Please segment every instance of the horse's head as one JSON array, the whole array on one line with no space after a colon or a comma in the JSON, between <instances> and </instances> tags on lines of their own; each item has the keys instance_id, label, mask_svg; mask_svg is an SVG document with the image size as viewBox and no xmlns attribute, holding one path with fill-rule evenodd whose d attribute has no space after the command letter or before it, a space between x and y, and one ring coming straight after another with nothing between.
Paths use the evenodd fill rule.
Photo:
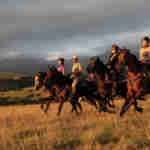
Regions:
<instances>
[{"instance_id":1,"label":"horse's head","mask_svg":"<svg viewBox=\"0 0 150 150\"><path fill-rule=\"evenodd\" d=\"M94 72L98 75L100 76L98 77L101 77L102 79L106 76L104 75L108 73L108 69L100 59L101 58L97 58L95 62L94 68Z\"/></svg>"},{"instance_id":2,"label":"horse's head","mask_svg":"<svg viewBox=\"0 0 150 150\"><path fill-rule=\"evenodd\" d=\"M57 68L55 66L51 66L51 68L49 65L47 75L45 77L43 84L46 88L51 88L49 87L54 86L52 85L58 83L59 80L63 78L63 77L62 73L58 72Z\"/></svg>"},{"instance_id":3,"label":"horse's head","mask_svg":"<svg viewBox=\"0 0 150 150\"><path fill-rule=\"evenodd\" d=\"M49 68L49 73L50 71L51 77L49 78L54 79L55 79L59 77L60 76L60 72L58 72L57 68L54 66L53 66Z\"/></svg>"},{"instance_id":4,"label":"horse's head","mask_svg":"<svg viewBox=\"0 0 150 150\"><path fill-rule=\"evenodd\" d=\"M46 72L39 72L34 76L35 88L36 90L40 89L43 85L43 82L45 78L46 74Z\"/></svg>"}]
</instances>

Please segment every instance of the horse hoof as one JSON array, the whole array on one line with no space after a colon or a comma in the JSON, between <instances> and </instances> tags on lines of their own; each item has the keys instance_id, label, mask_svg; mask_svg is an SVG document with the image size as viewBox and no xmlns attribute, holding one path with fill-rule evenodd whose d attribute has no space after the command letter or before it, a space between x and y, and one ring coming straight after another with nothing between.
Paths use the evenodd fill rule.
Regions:
<instances>
[{"instance_id":1,"label":"horse hoof","mask_svg":"<svg viewBox=\"0 0 150 150\"><path fill-rule=\"evenodd\" d=\"M124 113L125 112L120 112L120 117L123 117Z\"/></svg>"},{"instance_id":2,"label":"horse hoof","mask_svg":"<svg viewBox=\"0 0 150 150\"><path fill-rule=\"evenodd\" d=\"M137 111L141 113L143 112L143 108L138 108Z\"/></svg>"}]
</instances>

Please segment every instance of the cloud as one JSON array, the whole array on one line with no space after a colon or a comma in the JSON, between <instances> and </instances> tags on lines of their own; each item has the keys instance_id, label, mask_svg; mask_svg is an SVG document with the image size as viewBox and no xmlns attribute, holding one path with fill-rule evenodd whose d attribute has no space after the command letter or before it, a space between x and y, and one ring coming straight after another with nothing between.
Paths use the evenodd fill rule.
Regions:
<instances>
[{"instance_id":1,"label":"cloud","mask_svg":"<svg viewBox=\"0 0 150 150\"><path fill-rule=\"evenodd\" d=\"M59 51L49 52L47 57L46 60L50 60L49 61L58 59L60 57L65 57L66 59L70 59L73 55L82 56L86 56L90 55L91 51L90 53L89 49L85 48L68 48L70 49L66 49L63 51Z\"/></svg>"},{"instance_id":2,"label":"cloud","mask_svg":"<svg viewBox=\"0 0 150 150\"><path fill-rule=\"evenodd\" d=\"M95 55L105 51L108 46L115 42L124 45L135 44L139 44L141 38L149 33L150 19L149 21L150 5L150 1L146 0L128 0L124 1L118 0L108 0L110 1L102 0L45 0L2 0L0 3L0 51L1 52L0 59L16 57L29 57L49 60L59 58L57 57L63 56L69 58L73 55Z\"/></svg>"}]
</instances>

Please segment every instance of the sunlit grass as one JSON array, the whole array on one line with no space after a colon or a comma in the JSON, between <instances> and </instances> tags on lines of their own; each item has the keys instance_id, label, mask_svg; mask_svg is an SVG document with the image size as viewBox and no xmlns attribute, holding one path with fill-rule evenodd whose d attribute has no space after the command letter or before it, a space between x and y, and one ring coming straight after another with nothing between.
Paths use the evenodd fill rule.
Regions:
<instances>
[{"instance_id":1,"label":"sunlit grass","mask_svg":"<svg viewBox=\"0 0 150 150\"><path fill-rule=\"evenodd\" d=\"M27 150L25 149L34 150L95 150L104 149L120 150L135 149L150 150L150 142L149 138L150 128L149 112L150 106L150 101L143 101L138 105L142 105L145 109L143 114L136 113L134 109L132 108L127 112L123 118L120 118L119 113L120 108L124 101L115 101L117 114L98 113L95 108L86 103L82 102L83 109L83 113L78 116L74 113L70 113L71 109L71 104L65 103L60 117L56 116L58 104L52 104L49 111L47 116L42 112L39 105L33 102L41 101L45 93L43 88L36 92L32 87L19 90L11 90L7 92L0 92L0 104L2 105L0 108L1 112L0 119L0 150ZM14 102L14 105L12 106L11 102ZM5 101L5 105L1 104Z\"/></svg>"}]
</instances>

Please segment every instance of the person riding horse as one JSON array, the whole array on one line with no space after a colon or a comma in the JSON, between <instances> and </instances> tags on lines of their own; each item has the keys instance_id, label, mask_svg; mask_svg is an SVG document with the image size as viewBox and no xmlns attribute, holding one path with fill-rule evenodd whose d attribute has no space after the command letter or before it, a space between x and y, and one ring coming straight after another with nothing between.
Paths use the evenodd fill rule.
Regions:
<instances>
[{"instance_id":1,"label":"person riding horse","mask_svg":"<svg viewBox=\"0 0 150 150\"><path fill-rule=\"evenodd\" d=\"M149 37L144 37L141 42L141 47L139 53L139 61L144 64L143 71L146 77L148 77L150 80L150 41Z\"/></svg>"},{"instance_id":2,"label":"person riding horse","mask_svg":"<svg viewBox=\"0 0 150 150\"><path fill-rule=\"evenodd\" d=\"M57 70L63 74L64 75L65 75L64 64L64 58L59 58L58 61L58 65Z\"/></svg>"},{"instance_id":3,"label":"person riding horse","mask_svg":"<svg viewBox=\"0 0 150 150\"><path fill-rule=\"evenodd\" d=\"M117 79L118 81L118 77L117 73L118 75L118 70L116 65L117 63L117 57L120 51L120 48L115 44L113 44L112 47L112 52L109 58L109 60L107 64L107 66L110 71L111 79L116 81Z\"/></svg>"},{"instance_id":4,"label":"person riding horse","mask_svg":"<svg viewBox=\"0 0 150 150\"><path fill-rule=\"evenodd\" d=\"M141 47L139 53L139 60L145 63L150 63L150 47L149 43L150 45L150 41L149 37L144 37L141 42Z\"/></svg>"},{"instance_id":5,"label":"person riding horse","mask_svg":"<svg viewBox=\"0 0 150 150\"><path fill-rule=\"evenodd\" d=\"M83 70L82 66L78 61L78 57L77 56L73 56L72 59L73 64L72 69L71 78L73 79L72 88L72 95L74 95L76 91L76 86L78 82L81 78Z\"/></svg>"},{"instance_id":6,"label":"person riding horse","mask_svg":"<svg viewBox=\"0 0 150 150\"><path fill-rule=\"evenodd\" d=\"M94 57L91 57L90 59L87 67L86 70L88 74L88 80L90 81L94 81L95 80L95 76L93 72L94 72L93 67L94 69L95 61Z\"/></svg>"}]
</instances>

